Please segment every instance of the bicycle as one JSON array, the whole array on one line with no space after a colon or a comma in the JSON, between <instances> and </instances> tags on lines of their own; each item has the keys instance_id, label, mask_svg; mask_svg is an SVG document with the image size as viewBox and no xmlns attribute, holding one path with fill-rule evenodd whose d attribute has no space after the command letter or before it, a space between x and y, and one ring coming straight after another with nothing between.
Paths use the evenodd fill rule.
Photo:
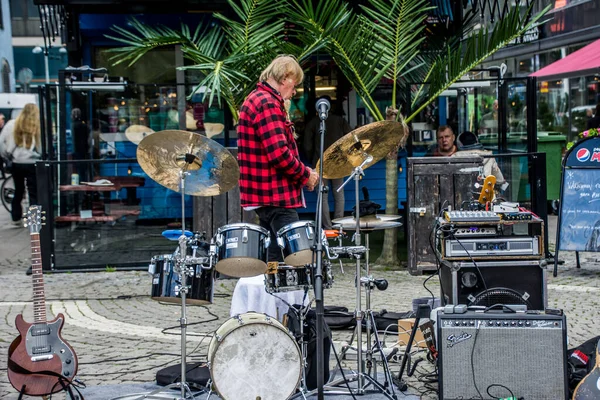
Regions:
<instances>
[{"instance_id":1,"label":"bicycle","mask_svg":"<svg viewBox=\"0 0 600 400\"><path fill-rule=\"evenodd\" d=\"M12 175L8 175L3 172L2 174L4 179L0 188L0 195L2 203L5 209L10 213L12 210L12 199L13 201L15 191L14 182Z\"/></svg>"}]
</instances>

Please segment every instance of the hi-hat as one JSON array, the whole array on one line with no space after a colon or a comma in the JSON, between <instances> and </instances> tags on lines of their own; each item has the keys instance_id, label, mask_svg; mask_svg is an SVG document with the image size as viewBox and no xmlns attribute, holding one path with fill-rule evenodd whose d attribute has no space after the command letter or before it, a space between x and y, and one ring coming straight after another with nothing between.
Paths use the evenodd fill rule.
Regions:
<instances>
[{"instance_id":1,"label":"hi-hat","mask_svg":"<svg viewBox=\"0 0 600 400\"><path fill-rule=\"evenodd\" d=\"M360 218L359 229L364 231L369 230L375 230L395 228L403 225L401 224L403 223L395 221L401 218L401 216L388 214L379 214L377 215L368 215ZM334 219L332 222L335 228L341 227L347 230L351 230L356 228L356 220L353 216Z\"/></svg>"},{"instance_id":2,"label":"hi-hat","mask_svg":"<svg viewBox=\"0 0 600 400\"><path fill-rule=\"evenodd\" d=\"M146 126L142 125L131 125L126 129L125 134L128 140L138 145L142 139L151 134L155 132L154 130Z\"/></svg>"},{"instance_id":3,"label":"hi-hat","mask_svg":"<svg viewBox=\"0 0 600 400\"><path fill-rule=\"evenodd\" d=\"M137 159L142 169L156 182L176 192L180 192L180 171L185 167L188 173L185 179L185 194L200 196L215 196L226 192L238 184L239 174L239 167L236 159L230 152L218 143L199 134L191 132L176 130L167 130L154 133L146 137L139 143L137 151Z\"/></svg>"},{"instance_id":4,"label":"hi-hat","mask_svg":"<svg viewBox=\"0 0 600 400\"><path fill-rule=\"evenodd\" d=\"M323 159L317 163L316 170L319 170L319 163L323 160L323 177L329 179L338 179L348 176L353 172L354 168L361 165L368 156L372 156L373 160L365 165L363 169L368 168L382 159L388 154L396 149L401 145L406 133L403 123L392 121L379 121L358 128L350 132L335 142L324 152Z\"/></svg>"}]
</instances>

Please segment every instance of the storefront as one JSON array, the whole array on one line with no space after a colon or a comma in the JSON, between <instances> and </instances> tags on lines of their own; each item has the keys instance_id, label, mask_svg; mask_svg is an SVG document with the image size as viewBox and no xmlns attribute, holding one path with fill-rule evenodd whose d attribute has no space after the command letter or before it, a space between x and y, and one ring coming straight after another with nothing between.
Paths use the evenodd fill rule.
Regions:
<instances>
[{"instance_id":1,"label":"storefront","mask_svg":"<svg viewBox=\"0 0 600 400\"><path fill-rule=\"evenodd\" d=\"M507 66L506 77L525 77L567 56L600 38L600 0L543 0L536 6L540 9L551 3L554 7L547 15L551 20L542 26L539 31L530 33L519 43L497 52L485 65L486 67L497 66L503 63ZM571 140L584 129L588 116L588 110L594 109L596 104L600 101L600 78L596 73L592 75L544 80L538 80L538 130L559 132ZM520 89L515 87L515 92Z\"/></svg>"}]
</instances>

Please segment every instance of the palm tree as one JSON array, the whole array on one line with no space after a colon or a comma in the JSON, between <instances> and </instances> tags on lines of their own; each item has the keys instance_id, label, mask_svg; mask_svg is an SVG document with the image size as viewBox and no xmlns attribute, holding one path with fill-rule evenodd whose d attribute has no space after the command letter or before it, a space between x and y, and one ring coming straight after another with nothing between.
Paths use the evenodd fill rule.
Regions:
<instances>
[{"instance_id":1,"label":"palm tree","mask_svg":"<svg viewBox=\"0 0 600 400\"><path fill-rule=\"evenodd\" d=\"M363 13L347 15L338 11L346 8L346 3L341 0L319 2L320 10L314 10L312 0L290 0L292 18L314 37L325 36L325 46L363 101L376 122L384 119L372 96L378 83L385 77L392 81L392 97L389 104L393 110L398 104L398 86L414 82L428 82L419 87L413 100L407 99L414 110L403 122L408 123L450 86L491 55L528 30L540 24L540 20L549 7L530 19L531 6L524 15L518 7L513 8L490 30L484 28L474 32L476 10L465 18L463 29L455 39L436 44L429 42L429 53L423 54L420 49L425 39L425 20L431 8L427 0L369 0L368 5L362 7ZM397 212L398 190L397 149L392 149L386 160L386 213L393 214ZM385 233L382 253L377 263L392 266L398 265L396 229L388 229ZM397 120L403 120L402 113L397 113ZM330 7L320 6L326 2ZM405 128L404 137L409 133Z\"/></svg>"},{"instance_id":2,"label":"palm tree","mask_svg":"<svg viewBox=\"0 0 600 400\"><path fill-rule=\"evenodd\" d=\"M210 90L209 102L224 100L235 118L240 104L248 93L252 90L260 72L276 54L286 53L296 55L301 63L318 50L324 49L331 56L359 95L376 122L387 118L379 109L373 97L377 86L384 77L392 81L392 95L388 104L392 110L398 107L400 94L397 89L413 82L428 82L419 86L411 99L403 99L407 105L410 101L412 113L404 118L401 112L394 118L407 124L451 85L498 50L530 29L540 25L541 18L549 8L530 18L531 6L524 15L518 7L513 7L490 29L481 27L476 31L475 9L466 18L461 30L455 38L437 43L429 38L427 53L420 50L427 37L425 20L431 8L427 0L368 0L368 5L360 7L362 12L354 12L345 0L228 0L238 19L234 20L215 13L222 25L196 30L193 35L185 25L178 31L166 27L150 28L138 22L132 24L137 34L119 27L112 28L120 35L110 37L129 46L113 49L115 61L134 63L147 52L158 47L180 44L184 55L195 64L184 69L197 69L204 76L198 87L207 86ZM397 213L397 149L390 149L386 165L386 213ZM396 229L385 231L383 252L377 262L388 266L398 265ZM291 40L285 41L283 15L298 26L291 34ZM402 124L405 138L408 130Z\"/></svg>"}]
</instances>

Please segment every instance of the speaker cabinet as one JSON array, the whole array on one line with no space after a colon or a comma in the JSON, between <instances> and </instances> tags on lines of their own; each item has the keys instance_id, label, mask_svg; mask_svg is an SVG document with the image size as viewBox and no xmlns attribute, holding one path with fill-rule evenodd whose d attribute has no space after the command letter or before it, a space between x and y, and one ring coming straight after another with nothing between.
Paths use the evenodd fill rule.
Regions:
<instances>
[{"instance_id":1,"label":"speaker cabinet","mask_svg":"<svg viewBox=\"0 0 600 400\"><path fill-rule=\"evenodd\" d=\"M513 397L529 400L568 399L566 352L566 320L564 316L556 316L539 313L498 313L468 312L463 314L449 314L439 313L437 324L439 359L439 398L444 400L459 399L492 399Z\"/></svg>"},{"instance_id":2,"label":"speaker cabinet","mask_svg":"<svg viewBox=\"0 0 600 400\"><path fill-rule=\"evenodd\" d=\"M528 260L514 261L509 261L449 262L443 262L440 272L441 289L445 304L459 304L489 306L496 304L525 304L529 310L546 310L547 303L546 262L542 260Z\"/></svg>"}]
</instances>

